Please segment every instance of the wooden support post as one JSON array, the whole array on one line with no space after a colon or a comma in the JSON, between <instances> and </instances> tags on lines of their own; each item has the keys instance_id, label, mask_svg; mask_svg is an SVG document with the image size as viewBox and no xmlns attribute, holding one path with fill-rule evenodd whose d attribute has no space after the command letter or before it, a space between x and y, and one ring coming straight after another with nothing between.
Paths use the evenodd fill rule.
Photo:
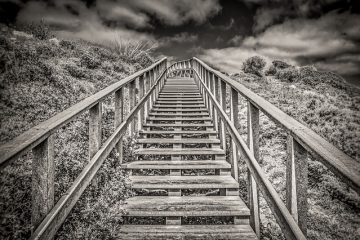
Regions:
<instances>
[{"instance_id":1,"label":"wooden support post","mask_svg":"<svg viewBox=\"0 0 360 240\"><path fill-rule=\"evenodd\" d=\"M226 84L223 80L219 79L220 95L219 93L220 105L222 106L223 110L226 110ZM226 151L226 138L225 127L224 123L220 118L220 122L219 131L220 137L222 149Z\"/></svg>"},{"instance_id":2,"label":"wooden support post","mask_svg":"<svg viewBox=\"0 0 360 240\"><path fill-rule=\"evenodd\" d=\"M238 92L233 88L231 88L231 93L230 112L230 118L234 125L237 130L239 129L240 125L238 115ZM232 175L237 182L238 180L238 158L239 160L237 147L234 141L233 141L230 136L231 149L232 153L231 155Z\"/></svg>"},{"instance_id":3,"label":"wooden support post","mask_svg":"<svg viewBox=\"0 0 360 240\"><path fill-rule=\"evenodd\" d=\"M131 112L133 109L135 105L136 100L136 96L135 92L136 84L135 80L134 80L129 83L129 99L130 107L129 111ZM131 122L130 127L130 136L132 137L135 133L135 116L134 118Z\"/></svg>"},{"instance_id":4,"label":"wooden support post","mask_svg":"<svg viewBox=\"0 0 360 240\"><path fill-rule=\"evenodd\" d=\"M53 135L51 135L38 145L32 149L33 154L32 169L32 208L31 219L32 231L34 231L49 212L54 205L54 176L55 170L54 163L54 142Z\"/></svg>"},{"instance_id":5,"label":"wooden support post","mask_svg":"<svg viewBox=\"0 0 360 240\"><path fill-rule=\"evenodd\" d=\"M114 100L115 104L115 114L114 125L115 129L122 123L124 116L124 90L125 89L121 88L115 92L115 96ZM116 145L115 150L116 151L118 155L118 159L120 163L122 163L123 157L123 138L121 137L119 141Z\"/></svg>"},{"instance_id":6,"label":"wooden support post","mask_svg":"<svg viewBox=\"0 0 360 240\"><path fill-rule=\"evenodd\" d=\"M288 209L292 215L302 231L305 236L307 235L307 217L308 205L307 201L308 175L308 153L289 133L287 143L287 152L288 160L287 158L286 181L286 204Z\"/></svg>"},{"instance_id":7,"label":"wooden support post","mask_svg":"<svg viewBox=\"0 0 360 240\"><path fill-rule=\"evenodd\" d=\"M138 115L138 130L140 131L142 128L144 121L144 106L139 110ZM144 94L144 77L142 74L139 79L139 101L143 98Z\"/></svg>"},{"instance_id":8,"label":"wooden support post","mask_svg":"<svg viewBox=\"0 0 360 240\"><path fill-rule=\"evenodd\" d=\"M255 159L259 162L259 109L250 102L248 102L248 107L247 111L248 111L247 119L248 129L248 145L251 152L253 152ZM250 224L253 229L260 239L260 223L259 200L259 192L255 180L248 169L248 192L249 196L248 197L250 212Z\"/></svg>"},{"instance_id":9,"label":"wooden support post","mask_svg":"<svg viewBox=\"0 0 360 240\"><path fill-rule=\"evenodd\" d=\"M90 116L89 121L89 159L91 159L98 151L100 149L102 137L102 129L101 125L102 117L102 104L103 103L99 102L97 104L92 107L89 111Z\"/></svg>"}]
</instances>

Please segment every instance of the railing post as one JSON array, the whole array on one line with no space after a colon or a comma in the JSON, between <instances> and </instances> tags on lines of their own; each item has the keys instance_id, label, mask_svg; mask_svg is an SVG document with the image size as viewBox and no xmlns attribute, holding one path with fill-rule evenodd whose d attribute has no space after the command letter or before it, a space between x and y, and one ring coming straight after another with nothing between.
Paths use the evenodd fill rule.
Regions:
<instances>
[{"instance_id":1,"label":"railing post","mask_svg":"<svg viewBox=\"0 0 360 240\"><path fill-rule=\"evenodd\" d=\"M133 109L135 105L136 99L135 88L136 83L135 80L134 80L129 83L129 101L130 107L129 111L131 112ZM130 136L134 136L133 135L135 132L135 116L131 122L130 127Z\"/></svg>"},{"instance_id":2,"label":"railing post","mask_svg":"<svg viewBox=\"0 0 360 240\"><path fill-rule=\"evenodd\" d=\"M99 102L97 104L92 107L89 111L90 118L89 119L89 159L91 159L97 152L100 149L102 136L102 129L101 125L102 117L102 104L103 103Z\"/></svg>"},{"instance_id":3,"label":"railing post","mask_svg":"<svg viewBox=\"0 0 360 240\"><path fill-rule=\"evenodd\" d=\"M139 101L143 98L144 94L144 75L143 75L139 77ZM141 130L144 120L144 106L139 110L138 115L138 130Z\"/></svg>"},{"instance_id":4,"label":"railing post","mask_svg":"<svg viewBox=\"0 0 360 240\"><path fill-rule=\"evenodd\" d=\"M33 154L32 169L32 211L31 216L32 232L35 230L54 205L54 144L53 135L51 135L38 145L32 149Z\"/></svg>"},{"instance_id":5,"label":"railing post","mask_svg":"<svg viewBox=\"0 0 360 240\"><path fill-rule=\"evenodd\" d=\"M247 105L248 107L247 111L248 137L247 142L250 150L254 155L255 159L259 162L259 109L250 102L248 101ZM255 180L248 169L248 197L250 212L250 224L253 229L260 239L260 222L259 199L259 192Z\"/></svg>"},{"instance_id":6,"label":"railing post","mask_svg":"<svg viewBox=\"0 0 360 240\"><path fill-rule=\"evenodd\" d=\"M115 129L122 123L124 115L124 89L122 86L120 89L115 92L115 112L114 125ZM122 163L123 157L123 137L121 137L119 141L116 145L115 150L117 151L118 155L118 159L120 163Z\"/></svg>"},{"instance_id":7,"label":"railing post","mask_svg":"<svg viewBox=\"0 0 360 240\"><path fill-rule=\"evenodd\" d=\"M213 123L215 127L216 132L218 132L218 116L217 111L214 104L213 105ZM215 74L212 74L211 89L212 94L216 97L217 93L215 92L217 91L216 86L216 78Z\"/></svg>"},{"instance_id":8,"label":"railing post","mask_svg":"<svg viewBox=\"0 0 360 240\"><path fill-rule=\"evenodd\" d=\"M219 102L222 108L226 111L226 83L221 79L219 79L220 90L220 94L219 99L220 97L220 102ZM220 118L220 126L219 130L221 143L222 149L226 151L226 142L225 127L224 123Z\"/></svg>"},{"instance_id":9,"label":"railing post","mask_svg":"<svg viewBox=\"0 0 360 240\"><path fill-rule=\"evenodd\" d=\"M308 205L307 201L308 169L308 160L307 162L308 155L307 151L288 133L287 144L287 152L288 160L287 158L286 179L286 204L289 211L292 215L302 231L305 236L307 235L307 217Z\"/></svg>"},{"instance_id":10,"label":"railing post","mask_svg":"<svg viewBox=\"0 0 360 240\"><path fill-rule=\"evenodd\" d=\"M150 102L149 97L145 103L144 110L145 108L144 113L144 122L146 122L146 119L148 116L150 108ZM146 72L144 76L145 84L145 90L144 88L145 93L149 93L148 92L150 88L149 81L149 72Z\"/></svg>"},{"instance_id":11,"label":"railing post","mask_svg":"<svg viewBox=\"0 0 360 240\"><path fill-rule=\"evenodd\" d=\"M234 125L237 130L239 129L240 125L240 124L238 116L238 92L233 88L231 88L231 92L230 111L230 118ZM230 142L232 151L231 158L232 171L232 175L237 182L238 180L238 154L237 147L234 141L233 141L230 136Z\"/></svg>"}]
</instances>

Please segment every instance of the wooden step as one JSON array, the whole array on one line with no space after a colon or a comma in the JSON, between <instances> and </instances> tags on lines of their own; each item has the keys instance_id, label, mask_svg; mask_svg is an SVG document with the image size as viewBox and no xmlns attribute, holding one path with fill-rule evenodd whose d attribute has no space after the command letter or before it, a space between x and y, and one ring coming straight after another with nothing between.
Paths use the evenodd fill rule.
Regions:
<instances>
[{"instance_id":1,"label":"wooden step","mask_svg":"<svg viewBox=\"0 0 360 240\"><path fill-rule=\"evenodd\" d=\"M127 216L136 217L171 217L180 216L178 217L187 216L197 217L204 216L238 216L242 218L249 218L250 211L242 200L241 200L239 196L137 196L127 199L124 209L127 213Z\"/></svg>"},{"instance_id":2,"label":"wooden step","mask_svg":"<svg viewBox=\"0 0 360 240\"><path fill-rule=\"evenodd\" d=\"M135 189L226 189L224 188L235 189L239 187L238 182L232 177L228 175L218 175L196 176L135 176L133 175L129 177L132 183L132 188Z\"/></svg>"},{"instance_id":3,"label":"wooden step","mask_svg":"<svg viewBox=\"0 0 360 240\"><path fill-rule=\"evenodd\" d=\"M205 105L203 103L190 105L185 105L179 104L175 105L159 104L157 104L157 103L152 106L155 108L184 108L182 109L187 108L205 108Z\"/></svg>"},{"instance_id":4,"label":"wooden step","mask_svg":"<svg viewBox=\"0 0 360 240\"><path fill-rule=\"evenodd\" d=\"M159 100L161 101L156 101L156 104L161 104L170 105L168 104L175 105L187 105L200 104L204 104L203 100L195 101L165 101Z\"/></svg>"},{"instance_id":5,"label":"wooden step","mask_svg":"<svg viewBox=\"0 0 360 240\"><path fill-rule=\"evenodd\" d=\"M189 127L213 127L215 126L211 123L205 123L183 124L179 123L181 124L174 123L174 124L154 123L147 123L142 125L145 127L182 127L180 128Z\"/></svg>"},{"instance_id":6,"label":"wooden step","mask_svg":"<svg viewBox=\"0 0 360 240\"><path fill-rule=\"evenodd\" d=\"M201 116L209 116L209 113L207 112L191 113L170 113L154 112L150 112L149 115L152 116L163 116L176 117L183 116L188 117L192 116L196 117Z\"/></svg>"},{"instance_id":7,"label":"wooden step","mask_svg":"<svg viewBox=\"0 0 360 240\"><path fill-rule=\"evenodd\" d=\"M206 108L190 109L182 109L166 108L161 109L159 108L153 108L152 111L163 112L202 112L206 111L207 113L208 109Z\"/></svg>"},{"instance_id":8,"label":"wooden step","mask_svg":"<svg viewBox=\"0 0 360 240\"><path fill-rule=\"evenodd\" d=\"M174 117L170 118L156 117L148 117L147 120L152 121L211 121L213 120L209 117L194 117L190 118Z\"/></svg>"},{"instance_id":9,"label":"wooden step","mask_svg":"<svg viewBox=\"0 0 360 240\"><path fill-rule=\"evenodd\" d=\"M198 131L182 130L169 130L165 131L161 130L142 130L138 132L142 134L206 134L215 135L218 133L214 130L205 130L201 131L197 130Z\"/></svg>"},{"instance_id":10,"label":"wooden step","mask_svg":"<svg viewBox=\"0 0 360 240\"><path fill-rule=\"evenodd\" d=\"M138 138L137 143L142 144L150 144L154 143L163 144L213 144L220 143L220 141L219 139L215 139L197 138L186 138L178 139L168 138L170 139L164 138L142 138L144 139L139 139Z\"/></svg>"},{"instance_id":11,"label":"wooden step","mask_svg":"<svg viewBox=\"0 0 360 240\"><path fill-rule=\"evenodd\" d=\"M184 161L178 160L163 160L157 161L136 161L121 165L125 169L155 169L170 170L174 169L181 170L204 169L231 169L231 165L227 161L223 160L182 160Z\"/></svg>"},{"instance_id":12,"label":"wooden step","mask_svg":"<svg viewBox=\"0 0 360 240\"><path fill-rule=\"evenodd\" d=\"M203 148L184 148L180 149L166 148L145 148L141 149L138 149L133 152L137 155L221 155L225 154L225 151L221 149Z\"/></svg>"},{"instance_id":13,"label":"wooden step","mask_svg":"<svg viewBox=\"0 0 360 240\"><path fill-rule=\"evenodd\" d=\"M177 94L170 95L168 94L161 94L160 92L159 97L159 98L166 99L176 99L180 100L185 99L202 99L202 96L198 94L185 95Z\"/></svg>"},{"instance_id":14,"label":"wooden step","mask_svg":"<svg viewBox=\"0 0 360 240\"><path fill-rule=\"evenodd\" d=\"M207 239L220 240L257 240L256 235L252 229L249 225L121 225L119 232L119 239L124 240L145 240L143 239L152 240L203 240Z\"/></svg>"},{"instance_id":15,"label":"wooden step","mask_svg":"<svg viewBox=\"0 0 360 240\"><path fill-rule=\"evenodd\" d=\"M198 101L203 101L203 98L202 97L190 98L182 98L166 97L161 97L161 96L156 100L159 101L166 101L170 102L168 101L175 102L187 102L191 101L189 102Z\"/></svg>"}]
</instances>

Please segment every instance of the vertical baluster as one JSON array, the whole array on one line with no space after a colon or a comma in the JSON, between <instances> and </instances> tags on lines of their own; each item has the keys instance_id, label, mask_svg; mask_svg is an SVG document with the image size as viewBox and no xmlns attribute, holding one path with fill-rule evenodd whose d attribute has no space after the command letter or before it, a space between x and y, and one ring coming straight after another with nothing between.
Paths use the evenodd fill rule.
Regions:
<instances>
[{"instance_id":1,"label":"vertical baluster","mask_svg":"<svg viewBox=\"0 0 360 240\"><path fill-rule=\"evenodd\" d=\"M34 231L38 226L54 205L54 141L52 134L50 136L38 145L32 149L33 154L32 169L32 210L31 217L32 231Z\"/></svg>"},{"instance_id":2,"label":"vertical baluster","mask_svg":"<svg viewBox=\"0 0 360 240\"><path fill-rule=\"evenodd\" d=\"M115 104L115 114L114 125L115 129L122 123L124 115L124 90L125 89L121 88L115 92L115 100L114 98ZM121 137L115 148L118 154L118 159L120 163L122 163L123 157L123 138L121 135Z\"/></svg>"},{"instance_id":3,"label":"vertical baluster","mask_svg":"<svg viewBox=\"0 0 360 240\"><path fill-rule=\"evenodd\" d=\"M149 80L148 78L149 76L147 71L144 75L144 82L145 80L144 90L145 94L147 94L149 90ZM149 99L147 99L144 105L144 124L146 121L147 116L148 118L149 108Z\"/></svg>"},{"instance_id":4,"label":"vertical baluster","mask_svg":"<svg viewBox=\"0 0 360 240\"><path fill-rule=\"evenodd\" d=\"M226 109L226 83L221 79L219 79L220 89L220 104L223 110L225 111ZM220 121L221 122L219 130L220 134L220 137L222 149L226 150L226 142L225 127L224 123L221 119Z\"/></svg>"},{"instance_id":5,"label":"vertical baluster","mask_svg":"<svg viewBox=\"0 0 360 240\"><path fill-rule=\"evenodd\" d=\"M249 101L247 105L248 107L247 112L248 112L247 116L248 132L248 145L251 152L253 152L255 159L259 162L259 109L251 103ZM250 212L250 224L255 232L259 239L260 235L260 223L259 200L259 192L255 180L248 169L248 192L249 196L248 197Z\"/></svg>"},{"instance_id":6,"label":"vertical baluster","mask_svg":"<svg viewBox=\"0 0 360 240\"><path fill-rule=\"evenodd\" d=\"M234 125L237 130L239 129L240 125L240 124L238 116L238 92L233 88L231 88L231 92L230 111L230 118ZM231 153L232 169L232 175L237 182L238 180L238 154L237 147L234 141L230 138L231 149L232 155Z\"/></svg>"},{"instance_id":7,"label":"vertical baluster","mask_svg":"<svg viewBox=\"0 0 360 240\"><path fill-rule=\"evenodd\" d=\"M103 103L99 102L97 104L92 107L89 111L90 116L89 121L89 159L91 159L97 152L100 148L101 142L102 133L101 135L102 130L101 126L102 114L102 104Z\"/></svg>"},{"instance_id":8,"label":"vertical baluster","mask_svg":"<svg viewBox=\"0 0 360 240\"><path fill-rule=\"evenodd\" d=\"M144 94L144 75L141 75L139 79L139 101L143 98ZM144 107L141 107L141 108L138 113L138 130L141 130L144 120Z\"/></svg>"},{"instance_id":9,"label":"vertical baluster","mask_svg":"<svg viewBox=\"0 0 360 240\"><path fill-rule=\"evenodd\" d=\"M216 109L214 103L212 108L213 112L213 121L214 127L216 131L217 133L218 131L218 123L217 119L218 117ZM211 85L211 90L212 94L215 96L216 99L216 78L215 74L212 74Z\"/></svg>"},{"instance_id":10,"label":"vertical baluster","mask_svg":"<svg viewBox=\"0 0 360 240\"><path fill-rule=\"evenodd\" d=\"M307 235L307 213L308 209L307 196L308 174L308 160L307 162L308 154L307 152L289 133L287 141L287 152L288 160L287 158L286 181L286 203L287 207L302 231L305 236Z\"/></svg>"},{"instance_id":11,"label":"vertical baluster","mask_svg":"<svg viewBox=\"0 0 360 240\"><path fill-rule=\"evenodd\" d=\"M130 107L129 111L131 112L133 109L135 105L136 99L135 88L136 83L135 80L134 80L129 83L129 99ZM134 135L135 131L135 116L131 122L130 127L130 136L132 137Z\"/></svg>"}]
</instances>

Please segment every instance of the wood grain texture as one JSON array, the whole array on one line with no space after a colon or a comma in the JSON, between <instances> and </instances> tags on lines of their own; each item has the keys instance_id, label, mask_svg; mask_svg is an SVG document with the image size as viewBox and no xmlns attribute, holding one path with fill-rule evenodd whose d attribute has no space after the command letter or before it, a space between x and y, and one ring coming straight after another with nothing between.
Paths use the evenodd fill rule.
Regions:
<instances>
[{"instance_id":1,"label":"wood grain texture","mask_svg":"<svg viewBox=\"0 0 360 240\"><path fill-rule=\"evenodd\" d=\"M230 169L231 167L229 163L223 160L190 160L192 161L180 160L181 161L172 160L168 161L164 160L158 161L154 160L152 161L137 161L126 164L123 164L122 167L126 169L184 169L182 170L189 169Z\"/></svg>"}]
</instances>

